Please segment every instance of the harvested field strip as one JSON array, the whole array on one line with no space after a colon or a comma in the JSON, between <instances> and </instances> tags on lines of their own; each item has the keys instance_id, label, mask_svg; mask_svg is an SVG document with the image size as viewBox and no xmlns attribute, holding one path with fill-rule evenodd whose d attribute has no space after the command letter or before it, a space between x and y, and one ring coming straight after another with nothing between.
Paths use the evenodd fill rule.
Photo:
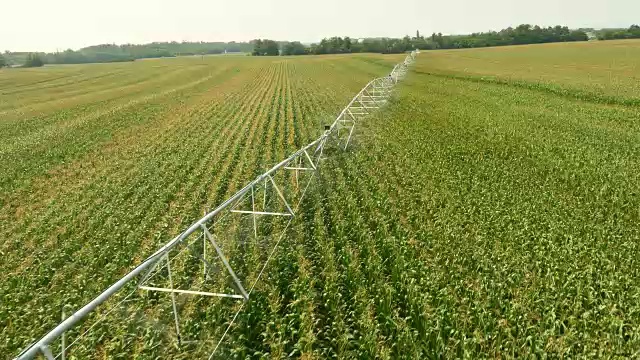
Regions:
<instances>
[{"instance_id":1,"label":"harvested field strip","mask_svg":"<svg viewBox=\"0 0 640 360\"><path fill-rule=\"evenodd\" d=\"M120 73L115 82L110 78L101 78L89 87L85 83L71 82L68 89L62 90L56 87L55 93L45 91L41 93L21 94L13 102L9 96L6 103L8 110L0 112L4 119L20 119L27 115L36 115L59 109L66 109L70 106L105 100L116 99L145 90L145 85L157 84L157 86L167 85L176 82L206 76L205 69L198 69L178 68L165 71L132 73Z\"/></svg>"},{"instance_id":2,"label":"harvested field strip","mask_svg":"<svg viewBox=\"0 0 640 360\"><path fill-rule=\"evenodd\" d=\"M428 52L429 62L422 62L416 69L435 73L476 78L484 78L525 85L531 83L538 84L541 88L560 94L576 94L588 100L637 105L640 91L640 83L637 79L640 75L640 39L605 42L584 42L502 47L480 49Z\"/></svg>"},{"instance_id":3,"label":"harvested field strip","mask_svg":"<svg viewBox=\"0 0 640 360\"><path fill-rule=\"evenodd\" d=\"M640 98L622 98L614 96L608 96L579 89L571 88L566 88L560 85L548 84L534 82L530 82L518 80L506 80L495 77L483 76L464 76L453 74L448 74L417 71L420 73L427 75L466 81L489 84L501 85L520 88L542 92L571 99L602 104L627 106L636 107L640 107Z\"/></svg>"}]
</instances>

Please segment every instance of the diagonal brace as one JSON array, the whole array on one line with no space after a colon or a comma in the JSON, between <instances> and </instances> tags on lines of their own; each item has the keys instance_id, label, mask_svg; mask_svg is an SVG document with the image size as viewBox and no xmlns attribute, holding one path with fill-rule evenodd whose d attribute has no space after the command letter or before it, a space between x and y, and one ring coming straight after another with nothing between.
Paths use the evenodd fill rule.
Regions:
<instances>
[{"instance_id":1,"label":"diagonal brace","mask_svg":"<svg viewBox=\"0 0 640 360\"><path fill-rule=\"evenodd\" d=\"M215 241L212 235L203 223L201 226L205 234L212 244L233 279L245 300L249 300L249 296L242 285L239 279L234 272L228 262L222 251Z\"/></svg>"},{"instance_id":2,"label":"diagonal brace","mask_svg":"<svg viewBox=\"0 0 640 360\"><path fill-rule=\"evenodd\" d=\"M280 198L283 202L289 212L292 216L294 216L294 212L293 211L284 197L282 193L271 176L269 175L267 175L270 181Z\"/></svg>"}]
</instances>

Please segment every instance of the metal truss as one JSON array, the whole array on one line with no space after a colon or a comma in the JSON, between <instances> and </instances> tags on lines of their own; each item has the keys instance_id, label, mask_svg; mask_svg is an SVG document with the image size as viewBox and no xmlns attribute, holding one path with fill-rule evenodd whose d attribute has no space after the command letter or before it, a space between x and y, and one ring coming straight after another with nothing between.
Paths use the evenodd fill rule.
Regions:
<instances>
[{"instance_id":1,"label":"metal truss","mask_svg":"<svg viewBox=\"0 0 640 360\"><path fill-rule=\"evenodd\" d=\"M338 146L345 150L347 149L357 122L361 120L386 104L390 96L393 87L396 82L391 75L389 76L375 79L367 84L352 100L342 111L338 116L329 131L335 134L338 141Z\"/></svg>"},{"instance_id":2,"label":"metal truss","mask_svg":"<svg viewBox=\"0 0 640 360\"><path fill-rule=\"evenodd\" d=\"M49 360L65 357L66 345L65 333L124 287L137 282L136 288L141 291L170 294L175 327L178 343L187 342L181 335L179 310L176 301L176 294L225 298L243 302L248 301L255 287L297 211L308 187L321 163L326 149L330 147L346 150L352 138L356 125L388 102L395 84L404 78L416 55L414 50L388 75L371 81L357 94L319 138L300 149L253 180L216 208L208 213L159 249L99 295L67 318L62 320L57 326L23 351L16 359L32 359L40 354ZM240 270L247 255L243 249L247 242L264 241L268 238L277 238L276 242L264 246L270 249L268 257L263 261L259 274L248 288L245 270ZM61 353L54 357L50 345L57 340L61 341ZM177 261L182 256L190 256L199 265L195 266ZM216 349L230 328L230 323Z\"/></svg>"}]
</instances>

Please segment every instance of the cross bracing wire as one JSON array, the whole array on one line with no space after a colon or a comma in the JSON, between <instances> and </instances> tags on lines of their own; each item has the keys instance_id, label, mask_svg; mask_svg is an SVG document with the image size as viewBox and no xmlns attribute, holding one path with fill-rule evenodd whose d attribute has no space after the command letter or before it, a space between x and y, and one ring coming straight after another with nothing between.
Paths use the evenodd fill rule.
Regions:
<instances>
[{"instance_id":1,"label":"cross bracing wire","mask_svg":"<svg viewBox=\"0 0 640 360\"><path fill-rule=\"evenodd\" d=\"M372 80L357 94L322 135L250 182L215 209L207 213L180 234L168 242L91 301L62 321L39 340L23 350L16 359L32 359L40 354L49 360L65 357L65 351L80 340L112 311L131 297L133 292L128 293L117 305L100 317L70 344L65 346L65 333L75 326L102 304L111 298L127 285L137 283L137 290L155 292L167 292L171 294L174 319L178 343L181 338L178 312L176 308L175 294L184 294L233 298L242 302L211 354L210 359L219 347L253 292L291 223L323 157L326 148L332 146L346 150L351 140L356 124L364 118L387 103L395 84L406 76L409 67L415 59L417 52L413 51L386 76ZM258 239L258 218L269 217L287 218L280 231L270 235L276 239L251 286L246 291L241 279L237 276L232 262L227 258L224 246L220 241L216 227L230 218L232 214L250 217L254 236ZM174 287L171 266L172 261L186 251L203 263L203 276L206 280L212 265L206 258L207 249L221 261L225 267L218 272L226 271L233 279L232 286L236 293L197 291ZM166 269L170 286L146 286L147 282ZM60 338L63 343L60 354L54 357L49 345ZM202 254L194 249L194 245L202 239ZM302 188L300 179L307 172L311 174ZM252 207L239 209L241 205L249 203ZM260 199L258 194L262 194L262 205Z\"/></svg>"}]
</instances>

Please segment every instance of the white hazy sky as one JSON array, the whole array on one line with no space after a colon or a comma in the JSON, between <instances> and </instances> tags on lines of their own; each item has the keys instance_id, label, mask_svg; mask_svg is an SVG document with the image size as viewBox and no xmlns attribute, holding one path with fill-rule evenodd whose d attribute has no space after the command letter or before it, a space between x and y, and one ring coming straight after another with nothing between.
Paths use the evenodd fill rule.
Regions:
<instances>
[{"instance_id":1,"label":"white hazy sky","mask_svg":"<svg viewBox=\"0 0 640 360\"><path fill-rule=\"evenodd\" d=\"M0 4L0 50L25 51L53 51L104 43L145 43L155 41L245 41L257 38L311 42L330 36L372 37L377 36L402 36L406 34L441 32L445 34L458 34L499 29L524 23L537 24L546 26L560 24L572 27L627 27L640 21L640 0L537 0L533 1L499 0L325 0L314 1L292 0L84 0L2 0Z\"/></svg>"}]
</instances>

